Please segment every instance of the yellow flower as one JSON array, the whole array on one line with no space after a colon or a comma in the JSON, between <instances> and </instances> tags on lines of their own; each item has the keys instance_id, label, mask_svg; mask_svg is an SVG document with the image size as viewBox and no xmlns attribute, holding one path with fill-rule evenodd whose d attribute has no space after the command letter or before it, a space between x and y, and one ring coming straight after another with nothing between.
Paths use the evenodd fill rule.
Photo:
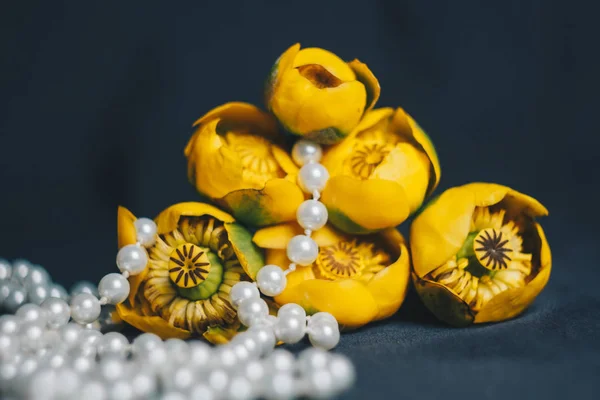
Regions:
<instances>
[{"instance_id":1,"label":"yellow flower","mask_svg":"<svg viewBox=\"0 0 600 400\"><path fill-rule=\"evenodd\" d=\"M342 139L354 129L365 112L373 107L379 97L380 89L378 81L366 65L357 60L347 63L331 52L320 48L307 48L300 50L300 44L295 44L280 56L273 67L266 86L266 102L269 108L289 132L323 143L334 143Z\"/></svg>"},{"instance_id":2,"label":"yellow flower","mask_svg":"<svg viewBox=\"0 0 600 400\"><path fill-rule=\"evenodd\" d=\"M387 318L396 312L404 300L409 280L410 268L409 256L403 236L396 229L389 229L376 234L357 238L342 233L329 226L325 227L313 233L313 237L319 246L319 255L314 264L296 269L287 276L287 286L283 293L275 297L275 302L281 305L288 303L299 303L310 315L323 310L334 315L340 324L348 328L355 328L376 320ZM289 240L303 231L295 222L261 229L257 232L253 239L258 246L266 249L266 263L285 267L290 263L286 255L286 247Z\"/></svg>"},{"instance_id":3,"label":"yellow flower","mask_svg":"<svg viewBox=\"0 0 600 400\"><path fill-rule=\"evenodd\" d=\"M235 310L229 302L229 291L234 284L242 280L252 280L264 263L262 252L251 242L251 235L228 214L210 205L190 202L176 204L164 210L155 220L157 227L156 243L148 249L149 261L143 273L129 277L131 291L127 301L117 306L119 316L126 322L143 331L155 333L163 338L186 338L192 335L202 335L212 342L225 342L233 336L240 327ZM125 208L119 206L118 217L118 243L120 247L137 242L134 223L136 217Z\"/></svg>"},{"instance_id":4,"label":"yellow flower","mask_svg":"<svg viewBox=\"0 0 600 400\"><path fill-rule=\"evenodd\" d=\"M525 310L542 290L549 279L551 268L551 253L542 228L536 221L535 217L548 215L546 208L533 198L501 185L482 183L473 183L447 190L429 204L415 220L411 227L411 246L413 262L413 279L416 289L424 303L439 319L456 326L505 320L517 316Z\"/></svg>"},{"instance_id":5,"label":"yellow flower","mask_svg":"<svg viewBox=\"0 0 600 400\"><path fill-rule=\"evenodd\" d=\"M278 144L279 139L276 121L268 114L249 104L232 102L213 109L195 123L196 131L184 150L188 161L188 178L200 193L208 197L233 214L237 220L253 226L264 226L295 219L296 210L304 199L302 191L296 184L296 177L298 169L288 155Z\"/></svg>"},{"instance_id":6,"label":"yellow flower","mask_svg":"<svg viewBox=\"0 0 600 400\"><path fill-rule=\"evenodd\" d=\"M399 225L412 213L418 209L424 200L437 186L441 173L437 154L429 138L417 123L402 109L383 108L368 112L353 132L342 142L327 149L323 157L322 163L328 170L331 177L322 195L322 200L328 209L330 221L338 228L348 233L359 234L369 233Z\"/></svg>"}]
</instances>

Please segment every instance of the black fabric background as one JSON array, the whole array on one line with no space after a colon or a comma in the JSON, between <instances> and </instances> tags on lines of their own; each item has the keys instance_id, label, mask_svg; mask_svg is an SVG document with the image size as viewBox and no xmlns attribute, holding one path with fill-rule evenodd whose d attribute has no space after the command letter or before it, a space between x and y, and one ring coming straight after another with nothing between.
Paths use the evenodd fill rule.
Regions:
<instances>
[{"instance_id":1,"label":"black fabric background","mask_svg":"<svg viewBox=\"0 0 600 400\"><path fill-rule=\"evenodd\" d=\"M262 105L262 83L275 59L292 43L328 48L346 59L358 58L369 65L383 85L380 106L404 106L430 134L439 152L443 173L440 190L471 181L494 181L536 196L552 213L543 223L555 257L550 283L525 315L502 324L454 330L435 321L412 293L399 313L389 320L343 336L339 351L349 355L358 365L359 383L344 399L443 398L522 399L539 398L599 398L600 316L598 228L598 70L599 72L597 7L583 1L387 1L295 2L254 0L250 2L3 2L0 15L0 255L7 258L25 257L46 266L57 280L67 286L80 279L97 280L115 267L117 204L125 205L139 216L154 216L171 203L199 198L187 181L183 149L190 135L192 122L212 107L234 99Z\"/></svg>"}]
</instances>

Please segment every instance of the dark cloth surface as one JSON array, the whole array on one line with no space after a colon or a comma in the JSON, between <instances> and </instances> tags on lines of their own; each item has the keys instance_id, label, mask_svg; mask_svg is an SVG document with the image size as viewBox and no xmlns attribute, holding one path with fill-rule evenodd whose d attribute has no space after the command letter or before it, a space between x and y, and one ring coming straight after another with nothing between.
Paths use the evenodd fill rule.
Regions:
<instances>
[{"instance_id":1,"label":"dark cloth surface","mask_svg":"<svg viewBox=\"0 0 600 400\"><path fill-rule=\"evenodd\" d=\"M262 82L279 54L295 42L330 49L349 61L356 57L370 66L383 86L380 106L403 106L424 127L436 145L442 165L442 182L437 191L471 181L490 181L505 184L536 197L549 208L551 216L542 220L554 255L553 271L548 286L524 316L501 324L455 330L433 320L413 293L395 317L343 336L339 349L358 364L358 386L343 397L348 399L439 398L523 399L538 398L599 398L600 298L598 287L598 133L598 8L590 2L536 1L480 2L395 1L290 2L257 0L249 2L4 2L0 19L0 257L23 257L46 266L56 280L68 286L80 279L96 280L115 269L116 235L116 206L122 203L139 216L154 216L171 203L200 199L186 179L186 162L182 151L190 135L192 122L213 107L233 99L262 105Z\"/></svg>"}]
</instances>

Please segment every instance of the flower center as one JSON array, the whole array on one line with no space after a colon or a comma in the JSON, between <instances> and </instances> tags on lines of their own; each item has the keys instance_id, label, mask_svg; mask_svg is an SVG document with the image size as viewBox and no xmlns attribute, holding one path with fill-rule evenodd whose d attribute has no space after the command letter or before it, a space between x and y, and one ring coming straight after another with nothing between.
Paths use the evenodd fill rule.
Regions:
<instances>
[{"instance_id":1,"label":"flower center","mask_svg":"<svg viewBox=\"0 0 600 400\"><path fill-rule=\"evenodd\" d=\"M315 265L314 271L319 277L332 280L347 279L358 279L368 281L378 272L385 268L389 259L388 255L370 243L359 243L355 240L350 241L343 241L331 246L325 246L320 249Z\"/></svg>"},{"instance_id":2,"label":"flower center","mask_svg":"<svg viewBox=\"0 0 600 400\"><path fill-rule=\"evenodd\" d=\"M531 271L531 254L522 253L522 241L520 229L512 220L505 221L505 209L493 213L486 207L477 207L473 215L470 232L459 252L444 264L432 271L428 277L448 288L464 301L475 311L479 310L496 295L508 289L523 287Z\"/></svg>"},{"instance_id":3,"label":"flower center","mask_svg":"<svg viewBox=\"0 0 600 400\"><path fill-rule=\"evenodd\" d=\"M171 252L169 260L169 278L175 285L181 288L188 288L196 286L203 282L207 277L212 267L207 255L207 250L194 245L194 244L187 243L179 246Z\"/></svg>"},{"instance_id":4,"label":"flower center","mask_svg":"<svg viewBox=\"0 0 600 400\"><path fill-rule=\"evenodd\" d=\"M480 231L475 238L473 245L473 249L476 257L481 265L488 269L493 270L508 269L508 263L512 260L511 255L513 251L512 245L506 235L500 230L492 228L488 228Z\"/></svg>"},{"instance_id":5,"label":"flower center","mask_svg":"<svg viewBox=\"0 0 600 400\"><path fill-rule=\"evenodd\" d=\"M389 154L390 148L387 144L381 143L367 143L359 146L355 149L350 161L351 170L354 175L362 179L368 179L378 165L382 163L386 156Z\"/></svg>"},{"instance_id":6,"label":"flower center","mask_svg":"<svg viewBox=\"0 0 600 400\"><path fill-rule=\"evenodd\" d=\"M229 132L226 137L230 148L237 153L243 168L242 174L245 182L253 184L258 188L263 188L267 180L285 176L284 172L280 167L273 154L271 148L271 143L266 139L259 136L237 132L235 133Z\"/></svg>"}]
</instances>

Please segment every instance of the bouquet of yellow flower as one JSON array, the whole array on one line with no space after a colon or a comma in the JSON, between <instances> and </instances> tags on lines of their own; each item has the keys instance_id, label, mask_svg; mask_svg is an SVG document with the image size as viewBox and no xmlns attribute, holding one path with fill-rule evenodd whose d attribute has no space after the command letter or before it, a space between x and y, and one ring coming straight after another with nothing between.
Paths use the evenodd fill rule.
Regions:
<instances>
[{"instance_id":1,"label":"bouquet of yellow flower","mask_svg":"<svg viewBox=\"0 0 600 400\"><path fill-rule=\"evenodd\" d=\"M380 84L368 67L358 60L346 62L327 50L295 45L286 50L276 61L265 83L266 112L248 103L232 102L214 108L196 121L193 134L185 148L189 181L214 204L180 203L165 209L156 219L156 236L147 250L147 268L129 278L131 288L128 300L117 306L120 317L140 329L167 338L200 335L215 343L227 342L252 321L240 300L251 292L238 292L239 282L256 282L271 314L282 314L286 304L295 303L316 321L331 314L343 328L354 328L392 316L401 306L411 280L426 307L441 320L456 326L504 320L520 314L539 294L550 277L551 255L542 227L534 219L548 212L536 199L497 184L475 183L447 190L424 205L441 181L441 167L432 141L415 119L402 108L374 108L380 96ZM136 244L135 216L123 207L118 212L119 247ZM410 228L410 247L395 228L418 212ZM274 329L278 340L292 344L296 339L290 327ZM311 340L331 348L315 335Z\"/></svg>"}]
</instances>

